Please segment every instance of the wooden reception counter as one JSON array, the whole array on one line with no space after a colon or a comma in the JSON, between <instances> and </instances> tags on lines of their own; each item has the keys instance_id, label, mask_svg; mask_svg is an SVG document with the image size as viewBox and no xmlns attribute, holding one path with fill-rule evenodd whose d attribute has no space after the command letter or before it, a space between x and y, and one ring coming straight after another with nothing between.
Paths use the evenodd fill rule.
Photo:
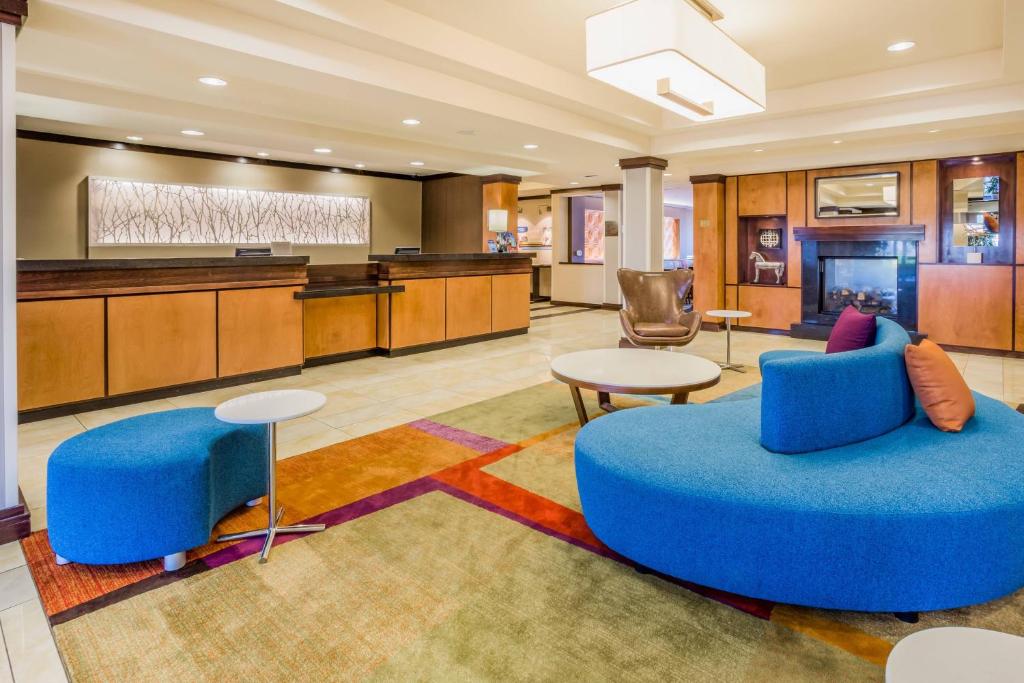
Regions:
<instances>
[{"instance_id":1,"label":"wooden reception counter","mask_svg":"<svg viewBox=\"0 0 1024 683\"><path fill-rule=\"evenodd\" d=\"M372 354L398 355L526 332L529 326L530 254L449 254L445 255L373 256L367 264L309 266L306 257L279 257L18 261L18 306L19 410L24 421L299 373L304 365L329 363Z\"/></svg>"}]
</instances>

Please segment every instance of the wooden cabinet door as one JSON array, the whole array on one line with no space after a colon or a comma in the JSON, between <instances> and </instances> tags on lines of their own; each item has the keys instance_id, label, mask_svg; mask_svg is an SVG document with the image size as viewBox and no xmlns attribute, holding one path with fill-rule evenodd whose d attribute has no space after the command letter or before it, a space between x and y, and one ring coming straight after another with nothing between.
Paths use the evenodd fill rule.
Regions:
<instances>
[{"instance_id":1,"label":"wooden cabinet door","mask_svg":"<svg viewBox=\"0 0 1024 683\"><path fill-rule=\"evenodd\" d=\"M492 331L497 332L530 327L530 306L531 274L493 275L492 288L492 309L491 313Z\"/></svg>"},{"instance_id":2,"label":"wooden cabinet door","mask_svg":"<svg viewBox=\"0 0 1024 683\"><path fill-rule=\"evenodd\" d=\"M109 297L107 307L108 391L113 395L166 387L216 378L216 294L212 292L180 293Z\"/></svg>"},{"instance_id":3,"label":"wooden cabinet door","mask_svg":"<svg viewBox=\"0 0 1024 683\"><path fill-rule=\"evenodd\" d=\"M740 216L772 216L785 215L787 211L787 185L785 173L771 173L755 175L738 176L738 212Z\"/></svg>"},{"instance_id":4,"label":"wooden cabinet door","mask_svg":"<svg viewBox=\"0 0 1024 683\"><path fill-rule=\"evenodd\" d=\"M446 278L446 340L488 334L491 330L491 275Z\"/></svg>"},{"instance_id":5,"label":"wooden cabinet door","mask_svg":"<svg viewBox=\"0 0 1024 683\"><path fill-rule=\"evenodd\" d=\"M218 344L219 376L223 377L299 365L303 363L303 302L294 298L300 287L266 287L248 289L226 290L218 292Z\"/></svg>"},{"instance_id":6,"label":"wooden cabinet door","mask_svg":"<svg viewBox=\"0 0 1024 683\"><path fill-rule=\"evenodd\" d=\"M358 296L311 299L303 301L303 342L305 359L370 349L376 347L377 333L377 295L370 294Z\"/></svg>"},{"instance_id":7,"label":"wooden cabinet door","mask_svg":"<svg viewBox=\"0 0 1024 683\"><path fill-rule=\"evenodd\" d=\"M446 332L445 308L446 304L446 278L428 278L427 279L395 280L391 284L405 286L405 292L392 294L390 304L390 348L394 349L444 341Z\"/></svg>"},{"instance_id":8,"label":"wooden cabinet door","mask_svg":"<svg viewBox=\"0 0 1024 683\"><path fill-rule=\"evenodd\" d=\"M18 410L24 410L58 405L104 397L105 391L104 298L83 298L58 300L18 302L17 307L18 392Z\"/></svg>"}]
</instances>

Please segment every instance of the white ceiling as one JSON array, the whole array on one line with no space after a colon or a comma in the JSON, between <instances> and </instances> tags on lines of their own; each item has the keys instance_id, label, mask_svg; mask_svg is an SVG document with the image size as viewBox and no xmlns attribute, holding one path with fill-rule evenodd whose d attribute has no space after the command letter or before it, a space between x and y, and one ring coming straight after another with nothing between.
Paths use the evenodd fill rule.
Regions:
<instances>
[{"instance_id":1,"label":"white ceiling","mask_svg":"<svg viewBox=\"0 0 1024 683\"><path fill-rule=\"evenodd\" d=\"M18 109L22 128L117 140L140 134L146 143L246 155L265 149L275 158L403 173L469 172L522 174L524 194L548 188L620 182L617 159L652 154L669 158L672 175L666 183L671 201L687 203L689 174L771 170L1024 149L1024 40L1003 38L1024 35L1024 0L713 0L726 16L718 25L766 66L769 88L767 113L697 125L585 76L583 19L619 0L165 0L31 0L29 18L18 39ZM915 40L918 46L905 53L888 53L884 46L897 40ZM228 79L228 87L215 89L196 83L206 73ZM181 136L183 127L206 131L202 139ZM423 120L419 127L402 126L407 116ZM334 150L329 156L312 153L320 145Z\"/></svg>"}]
</instances>

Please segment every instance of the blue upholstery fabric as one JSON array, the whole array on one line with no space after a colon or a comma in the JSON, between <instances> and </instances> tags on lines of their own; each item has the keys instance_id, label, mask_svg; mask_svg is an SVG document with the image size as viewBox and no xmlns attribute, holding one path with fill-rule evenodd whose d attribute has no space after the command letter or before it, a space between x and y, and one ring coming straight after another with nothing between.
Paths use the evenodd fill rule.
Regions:
<instances>
[{"instance_id":1,"label":"blue upholstery fabric","mask_svg":"<svg viewBox=\"0 0 1024 683\"><path fill-rule=\"evenodd\" d=\"M989 601L1024 587L1024 417L999 402L976 393L977 413L960 434L937 431L920 409L906 425L871 440L799 456L774 454L759 446L761 408L758 399L696 405L637 408L606 415L582 428L575 443L576 473L585 519L595 534L611 548L641 564L675 577L747 596L816 607L868 611L921 611L951 608Z\"/></svg>"},{"instance_id":2,"label":"blue upholstery fabric","mask_svg":"<svg viewBox=\"0 0 1024 683\"><path fill-rule=\"evenodd\" d=\"M193 408L154 413L125 419L79 434L60 444L48 460L47 517L50 544L57 555L82 564L107 564L149 560L207 544L213 526L229 511L266 494L267 430L263 425L239 426L217 421L212 408Z\"/></svg>"},{"instance_id":3,"label":"blue upholstery fabric","mask_svg":"<svg viewBox=\"0 0 1024 683\"><path fill-rule=\"evenodd\" d=\"M760 359L763 382L761 409L761 444L769 450L780 453L804 453L853 443L881 435L898 427L910 419L914 411L913 393L904 363L904 347L911 342L903 327L880 316L876 321L876 337L874 346L859 350L831 354L785 351L764 353Z\"/></svg>"}]
</instances>

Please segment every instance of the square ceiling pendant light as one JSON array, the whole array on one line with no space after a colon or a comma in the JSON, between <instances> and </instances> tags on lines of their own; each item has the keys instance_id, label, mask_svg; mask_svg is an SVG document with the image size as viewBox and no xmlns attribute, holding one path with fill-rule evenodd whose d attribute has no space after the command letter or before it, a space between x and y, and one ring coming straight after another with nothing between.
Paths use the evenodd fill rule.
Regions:
<instances>
[{"instance_id":1,"label":"square ceiling pendant light","mask_svg":"<svg viewBox=\"0 0 1024 683\"><path fill-rule=\"evenodd\" d=\"M688 0L633 0L586 19L587 68L589 75L695 121L707 121L765 111L765 68L711 22L716 15L715 11L701 11Z\"/></svg>"}]
</instances>

